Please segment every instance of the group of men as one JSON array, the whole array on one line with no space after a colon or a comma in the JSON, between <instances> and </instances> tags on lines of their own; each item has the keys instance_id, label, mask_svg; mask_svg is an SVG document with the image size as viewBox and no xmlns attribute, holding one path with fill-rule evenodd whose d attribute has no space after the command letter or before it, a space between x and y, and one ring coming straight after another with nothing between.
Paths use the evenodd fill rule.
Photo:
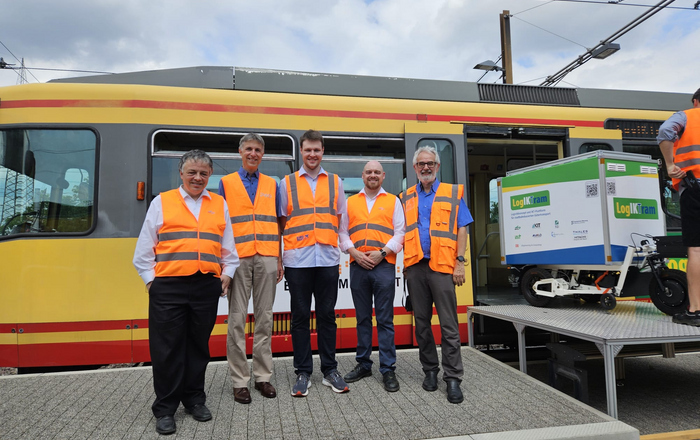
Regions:
<instances>
[{"instance_id":1,"label":"group of men","mask_svg":"<svg viewBox=\"0 0 700 440\"><path fill-rule=\"evenodd\" d=\"M425 378L422 385L426 391L438 390L439 361L431 324L434 303L440 320L443 374L449 403L463 402L460 385L463 374L455 288L465 282L466 226L473 221L464 201L464 186L438 182L440 156L433 147L419 147L412 160L419 183L407 189L400 199L383 189L385 174L379 161L368 161L362 173L364 189L346 200L341 179L321 167L325 147L322 134L310 129L300 137L301 169L278 182L258 171L266 148L262 136L247 133L240 141L241 169L220 179L219 195L205 190L214 166L208 154L195 149L182 156L179 165L182 186L160 194L151 203L135 249L134 264L147 287L149 298L149 340L156 398L152 406L158 434L170 434L176 431L174 413L181 402L195 420L206 421L213 418L205 403L204 376L209 357L208 341L215 322L219 295L229 297L227 354L235 401L246 405L252 401L249 385L251 374L246 355L245 328L249 302L252 294L255 325L252 355L253 387L269 399L277 396L271 381L273 372L271 336L276 285L284 275L288 283L292 321L291 332L296 380L290 394L296 397L308 396L313 368L310 325L312 298L314 303L322 383L337 393L349 392L349 384L372 374L372 312L376 315L380 367L384 389L389 392L398 391L393 315L396 255L403 249L406 284L414 307L416 337ZM343 377L337 370L335 305L337 305L340 251L350 254L350 286L357 319L357 366Z\"/></svg>"}]
</instances>

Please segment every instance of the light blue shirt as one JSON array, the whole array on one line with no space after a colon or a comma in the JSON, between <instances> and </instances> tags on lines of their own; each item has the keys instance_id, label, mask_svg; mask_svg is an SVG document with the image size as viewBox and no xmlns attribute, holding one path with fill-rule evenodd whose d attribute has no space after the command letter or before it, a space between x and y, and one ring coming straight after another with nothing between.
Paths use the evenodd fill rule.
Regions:
<instances>
[{"instance_id":1,"label":"light blue shirt","mask_svg":"<svg viewBox=\"0 0 700 440\"><path fill-rule=\"evenodd\" d=\"M255 202L255 198L257 191L260 173L258 169L253 174L249 174L242 165L238 171L238 173L241 179L243 185L253 205ZM220 179L219 186L219 193L222 197L226 198L224 186L222 181ZM276 211L280 210L279 209L279 199L276 198ZM276 189L277 191L277 184Z\"/></svg>"},{"instance_id":2,"label":"light blue shirt","mask_svg":"<svg viewBox=\"0 0 700 440\"><path fill-rule=\"evenodd\" d=\"M673 142L676 142L679 138L679 134L683 132L687 123L687 118L684 111L680 111L675 113L660 126L657 138L657 143L666 140Z\"/></svg>"},{"instance_id":3,"label":"light blue shirt","mask_svg":"<svg viewBox=\"0 0 700 440\"><path fill-rule=\"evenodd\" d=\"M430 220L434 198L440 182L435 180L429 193L426 193L420 183L417 184L418 206L418 227L421 246L425 258L430 258L430 247L431 243L430 230ZM457 227L461 228L473 222L473 219L466 205L465 200L461 198L458 210L457 219Z\"/></svg>"},{"instance_id":4,"label":"light blue shirt","mask_svg":"<svg viewBox=\"0 0 700 440\"><path fill-rule=\"evenodd\" d=\"M338 247L330 245L317 243L298 249L284 249L283 254L283 263L285 267L298 268L321 267L326 267L335 266L340 264L340 251ZM288 199L286 187L286 179L282 179L279 183L278 188L278 216L283 217L288 217ZM336 213L341 216L347 212L347 203L344 194L342 179L339 178L338 189L338 193L336 199ZM302 166L299 171L300 177L304 177L309 184L314 195L319 176L312 178ZM318 175L324 174L329 175L322 167Z\"/></svg>"}]
</instances>

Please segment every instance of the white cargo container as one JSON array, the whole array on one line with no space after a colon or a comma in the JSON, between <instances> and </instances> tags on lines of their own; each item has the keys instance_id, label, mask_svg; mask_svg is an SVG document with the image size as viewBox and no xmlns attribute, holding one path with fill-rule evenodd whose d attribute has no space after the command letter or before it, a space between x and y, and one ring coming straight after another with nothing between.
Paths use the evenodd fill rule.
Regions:
<instances>
[{"instance_id":1,"label":"white cargo container","mask_svg":"<svg viewBox=\"0 0 700 440\"><path fill-rule=\"evenodd\" d=\"M646 155L605 151L601 150L510 172L498 181L500 232L503 265L575 265L614 266L623 263L629 245L638 245L642 237L633 234L660 236L665 235L665 217L661 209L657 167L657 161Z\"/></svg>"}]
</instances>

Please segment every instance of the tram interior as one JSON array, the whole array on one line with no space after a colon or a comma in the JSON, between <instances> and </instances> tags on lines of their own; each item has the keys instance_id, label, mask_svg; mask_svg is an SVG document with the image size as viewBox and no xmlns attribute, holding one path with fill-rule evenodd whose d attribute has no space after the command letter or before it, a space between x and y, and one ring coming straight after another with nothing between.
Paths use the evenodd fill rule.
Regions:
<instances>
[{"instance_id":1,"label":"tram interior","mask_svg":"<svg viewBox=\"0 0 700 440\"><path fill-rule=\"evenodd\" d=\"M508 171L539 164L558 159L561 149L561 141L543 140L526 140L470 139L468 143L469 173L471 192L471 211L475 221L472 230L472 249L473 273L476 289L474 293L474 301L475 305L486 304L512 304L525 302L517 287L518 273L501 263L497 178L505 176Z\"/></svg>"}]
</instances>

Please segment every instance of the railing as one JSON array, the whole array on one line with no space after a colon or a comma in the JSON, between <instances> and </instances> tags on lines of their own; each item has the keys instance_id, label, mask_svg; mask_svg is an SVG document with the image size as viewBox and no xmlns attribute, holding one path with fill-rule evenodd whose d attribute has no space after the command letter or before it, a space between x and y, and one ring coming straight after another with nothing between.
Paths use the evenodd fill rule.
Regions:
<instances>
[{"instance_id":1,"label":"railing","mask_svg":"<svg viewBox=\"0 0 700 440\"><path fill-rule=\"evenodd\" d=\"M499 231L492 231L487 234L482 245L477 254L476 261L475 260L476 268L475 266L476 274L476 287L480 286L480 278L479 263L480 259L485 258L490 258L490 254L482 254L482 252L487 245L490 236L495 235L499 235Z\"/></svg>"}]
</instances>

